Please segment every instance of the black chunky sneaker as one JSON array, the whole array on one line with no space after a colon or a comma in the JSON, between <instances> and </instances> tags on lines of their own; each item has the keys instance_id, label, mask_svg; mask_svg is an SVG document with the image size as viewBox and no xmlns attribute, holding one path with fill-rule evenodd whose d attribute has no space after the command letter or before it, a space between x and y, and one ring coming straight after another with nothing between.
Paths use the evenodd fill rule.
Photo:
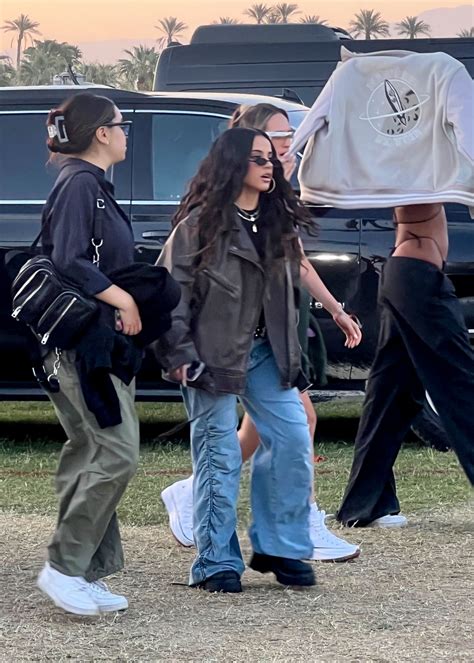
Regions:
<instances>
[{"instance_id":1,"label":"black chunky sneaker","mask_svg":"<svg viewBox=\"0 0 474 663\"><path fill-rule=\"evenodd\" d=\"M278 582L284 585L293 586L312 586L316 584L316 581L313 569L311 565L300 560L291 559L267 555L258 553L254 553L249 563L250 568L261 573L274 573Z\"/></svg>"},{"instance_id":2,"label":"black chunky sneaker","mask_svg":"<svg viewBox=\"0 0 474 663\"><path fill-rule=\"evenodd\" d=\"M211 576L195 586L200 589L210 592L237 593L243 592L239 574L234 571L223 571Z\"/></svg>"}]
</instances>

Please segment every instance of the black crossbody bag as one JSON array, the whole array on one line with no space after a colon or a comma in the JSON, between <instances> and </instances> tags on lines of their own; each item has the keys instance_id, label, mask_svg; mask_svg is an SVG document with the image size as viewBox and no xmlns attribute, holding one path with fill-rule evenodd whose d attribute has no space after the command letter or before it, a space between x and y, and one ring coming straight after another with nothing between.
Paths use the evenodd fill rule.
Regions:
<instances>
[{"instance_id":1,"label":"black crossbody bag","mask_svg":"<svg viewBox=\"0 0 474 663\"><path fill-rule=\"evenodd\" d=\"M97 300L86 296L78 290L64 283L49 257L39 254L37 247L42 234L42 229L27 251L11 251L6 257L6 264L13 262L23 263L12 283L11 289L12 303L12 318L27 325L42 346L64 350L72 349L86 329L97 317L99 310ZM105 206L105 199L97 197L91 241L93 252L92 263L99 266L100 261L100 248L103 244L103 221Z\"/></svg>"}]
</instances>

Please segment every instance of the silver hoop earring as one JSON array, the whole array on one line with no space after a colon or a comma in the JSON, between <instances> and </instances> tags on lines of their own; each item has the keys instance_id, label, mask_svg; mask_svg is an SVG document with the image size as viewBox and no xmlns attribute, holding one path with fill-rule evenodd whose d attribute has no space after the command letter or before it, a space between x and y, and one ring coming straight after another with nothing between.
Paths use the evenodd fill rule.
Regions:
<instances>
[{"instance_id":1,"label":"silver hoop earring","mask_svg":"<svg viewBox=\"0 0 474 663\"><path fill-rule=\"evenodd\" d=\"M271 183L272 181L271 187L264 193L268 194L272 193L275 190L276 186L276 182L274 178L272 178Z\"/></svg>"}]
</instances>

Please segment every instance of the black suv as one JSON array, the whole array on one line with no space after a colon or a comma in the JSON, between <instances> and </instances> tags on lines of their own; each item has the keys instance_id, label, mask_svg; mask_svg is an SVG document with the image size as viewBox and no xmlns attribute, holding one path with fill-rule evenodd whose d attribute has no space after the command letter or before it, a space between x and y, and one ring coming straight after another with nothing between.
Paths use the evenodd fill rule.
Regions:
<instances>
[{"instance_id":1,"label":"black suv","mask_svg":"<svg viewBox=\"0 0 474 663\"><path fill-rule=\"evenodd\" d=\"M115 186L118 201L133 222L138 260L154 262L170 230L170 218L176 209L186 185L215 138L224 130L235 107L242 103L254 104L265 101L277 104L288 112L293 126L298 126L308 109L302 105L282 99L232 93L136 93L94 86L72 87L0 88L0 397L4 399L41 398L41 393L32 380L29 360L19 328L12 318L3 258L6 249L29 245L38 232L42 206L56 176L55 166L48 164L45 124L47 112L73 93L86 88L109 97L118 105L126 120L133 120L127 159L113 168L109 175ZM330 391L362 389L373 357L377 333L376 296L381 265L388 255L393 243L393 229L390 210L343 210L311 207L320 229L318 238L304 237L305 251L330 289L347 310L356 312L364 324L364 339L360 347L351 351L344 348L342 334L317 301L311 305L310 354L317 366L319 383L315 385ZM471 334L474 340L474 224L463 206L447 205L451 246L447 272L455 284ZM163 400L177 397L177 391L161 380L159 367L150 352L138 379L138 399Z\"/></svg>"}]
</instances>

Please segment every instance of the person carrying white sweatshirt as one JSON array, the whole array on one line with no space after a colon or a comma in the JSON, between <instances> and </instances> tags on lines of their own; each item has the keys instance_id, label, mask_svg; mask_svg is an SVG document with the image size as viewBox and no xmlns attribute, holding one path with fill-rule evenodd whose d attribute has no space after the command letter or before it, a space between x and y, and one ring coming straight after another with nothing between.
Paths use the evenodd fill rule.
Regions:
<instances>
[{"instance_id":1,"label":"person carrying white sweatshirt","mask_svg":"<svg viewBox=\"0 0 474 663\"><path fill-rule=\"evenodd\" d=\"M428 391L470 483L474 485L474 354L454 287L443 271L448 252L448 226L442 202L455 202L474 207L474 84L462 64L442 53L422 54L398 51L359 55L343 50L342 61L297 132L292 148L295 153L308 141L299 173L303 201L351 209L365 207L394 207L396 234L394 250L383 268L379 290L381 320L378 344L366 391L366 398L355 443L354 458L348 485L336 518L347 526L401 527L407 523L397 498L393 466L405 436Z\"/></svg>"},{"instance_id":2,"label":"person carrying white sweatshirt","mask_svg":"<svg viewBox=\"0 0 474 663\"><path fill-rule=\"evenodd\" d=\"M306 202L349 209L399 206L409 204L455 202L474 208L474 171L472 165L472 154L474 150L474 83L466 69L459 61L444 53L416 53L408 51L385 51L369 54L355 54L342 47L341 61L296 132L290 152L295 155L307 143L298 177L301 189L301 198Z\"/></svg>"}]
</instances>

